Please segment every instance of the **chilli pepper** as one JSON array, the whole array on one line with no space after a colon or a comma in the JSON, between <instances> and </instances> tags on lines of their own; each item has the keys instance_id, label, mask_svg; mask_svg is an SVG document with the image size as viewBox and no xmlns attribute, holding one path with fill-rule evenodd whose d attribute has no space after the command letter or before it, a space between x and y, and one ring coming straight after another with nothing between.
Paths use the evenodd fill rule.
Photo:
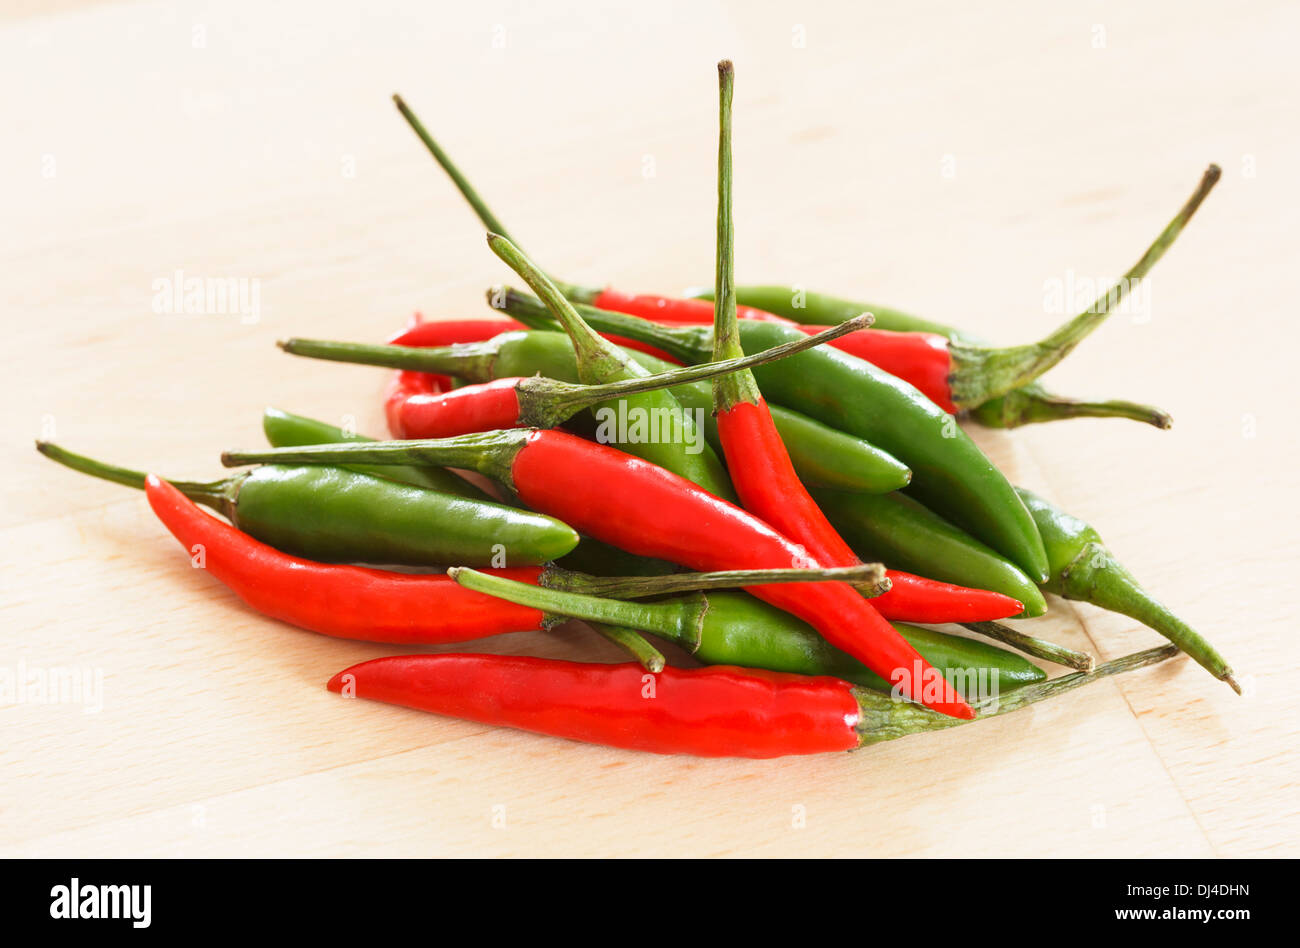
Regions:
<instances>
[{"instance_id":1,"label":"chilli pepper","mask_svg":"<svg viewBox=\"0 0 1300 948\"><path fill-rule=\"evenodd\" d=\"M827 519L799 479L752 374L746 369L713 379L713 406L731 478L745 507L803 546L814 559L825 566L850 566L861 562ZM720 119L719 126L716 278L717 297L713 339L713 362L734 361L742 354L734 295L734 229L732 213L732 150L731 119L734 73L731 61L719 63ZM969 609L989 613L982 618L1002 618L1023 612L1024 604L999 593L982 590L966 590ZM936 604L936 612L930 616L909 615L919 621L957 621ZM872 605L886 615L879 600Z\"/></svg>"},{"instance_id":2,"label":"chilli pepper","mask_svg":"<svg viewBox=\"0 0 1300 948\"><path fill-rule=\"evenodd\" d=\"M503 655L442 654L384 657L352 666L332 677L326 686L334 692L495 725L502 725L577 741L662 754L764 758L849 750L870 744L964 723L829 676L816 677L716 666L690 670L669 667L653 677L633 663L607 665ZM1077 673L1023 687L981 707L982 717L1008 713L1100 679L1162 661L1178 652L1170 645L1107 662L1090 673Z\"/></svg>"},{"instance_id":3,"label":"chilli pepper","mask_svg":"<svg viewBox=\"0 0 1300 948\"><path fill-rule=\"evenodd\" d=\"M1034 581L1047 578L1047 558L1033 520L1008 481L950 416L909 384L853 356L825 346L786 359L781 366L758 368L753 372L763 396L877 445L907 464L913 473L909 493L955 522L1017 564ZM667 326L582 305L574 307L595 328L634 335L667 350L689 364L709 361L712 348L712 330L703 326ZM744 351L758 351L804 334L780 323L746 320L737 326ZM548 312L535 299L512 290L503 294L505 311L523 322L543 328L551 325Z\"/></svg>"},{"instance_id":4,"label":"chilli pepper","mask_svg":"<svg viewBox=\"0 0 1300 948\"><path fill-rule=\"evenodd\" d=\"M277 549L319 561L415 565L475 564L480 565L539 564L561 557L577 545L578 535L567 525L551 517L487 501L475 500L332 466L266 466L216 482L171 482L186 496L220 512L245 533ZM146 473L105 464L46 442L37 442L37 449L56 462L87 474L135 488L144 488Z\"/></svg>"},{"instance_id":5,"label":"chilli pepper","mask_svg":"<svg viewBox=\"0 0 1300 948\"><path fill-rule=\"evenodd\" d=\"M268 407L263 412L263 431L269 443L276 447L340 442L349 440L370 441L375 440L320 421ZM377 466L349 468L362 473L479 500L492 500L485 492L449 470L430 467L411 467Z\"/></svg>"},{"instance_id":6,"label":"chilli pepper","mask_svg":"<svg viewBox=\"0 0 1300 948\"><path fill-rule=\"evenodd\" d=\"M1218 166L1210 165L1192 197L1133 269L1090 308L1036 344L1008 348L989 348L939 325L882 307L874 329L841 339L833 345L909 382L947 412L973 411L976 419L989 426L1004 427L1071 417L1132 417L1167 429L1170 416L1158 409L1125 401L1089 402L1052 395L1032 381L1062 359L1103 320L1136 280L1140 280L1170 246L1220 177ZM779 322L813 333L817 328L800 324L834 324L863 311L878 312L875 306L854 304L789 287L743 287L738 289L739 318ZM560 289L572 301L665 323L712 323L713 308L701 300L626 293L610 288L594 289L559 282ZM488 230L514 240L462 173L399 96L393 96L399 110ZM818 308L828 303L837 304L838 318ZM1008 392L1018 394L1003 401Z\"/></svg>"},{"instance_id":7,"label":"chilli pepper","mask_svg":"<svg viewBox=\"0 0 1300 948\"><path fill-rule=\"evenodd\" d=\"M576 356L569 340L561 332L507 332L482 343L423 349L290 339L280 344L289 353L328 360L404 368L402 375L421 376L425 369L448 372L478 385L497 379L537 374L560 381L577 382ZM808 484L847 490L885 492L903 488L910 480L911 473L901 462L867 442L841 432L797 412L772 405L773 418L802 479ZM419 406L437 393L414 390L399 378L389 389L386 403L389 428L395 437L417 437L418 424L404 417L408 400ZM711 391L705 382L676 385L669 389L685 409L703 420L705 437L716 451L722 449L711 409ZM644 353L629 351L627 355L654 375L669 371L674 365Z\"/></svg>"},{"instance_id":8,"label":"chilli pepper","mask_svg":"<svg viewBox=\"0 0 1300 948\"><path fill-rule=\"evenodd\" d=\"M1163 635L1214 676L1241 695L1241 689L1225 660L1209 642L1150 595L1124 566L1116 561L1095 528L1080 519L1062 511L1028 490L1019 489L1037 523L1045 541L1051 566L1051 575L1044 588L1065 598L1087 602L1133 618Z\"/></svg>"},{"instance_id":9,"label":"chilli pepper","mask_svg":"<svg viewBox=\"0 0 1300 948\"><path fill-rule=\"evenodd\" d=\"M860 558L882 561L888 566L959 585L996 591L1023 603L1023 618L1045 614L1047 604L1038 586L1014 563L910 497L896 493L871 497L842 491L813 490L819 506Z\"/></svg>"},{"instance_id":10,"label":"chilli pepper","mask_svg":"<svg viewBox=\"0 0 1300 948\"><path fill-rule=\"evenodd\" d=\"M421 437L439 437L511 427L555 427L578 413L627 396L656 393L789 356L852 331L864 321L861 317L819 334L751 356L743 356L726 363L712 363L690 367L670 367L657 375L638 369L638 374L602 385L575 383L539 376L503 377L442 393L419 393L402 384L389 393L387 409L392 431L419 432ZM444 350L411 349L392 345L372 345L291 338L278 344L289 353L337 361L408 366L426 364Z\"/></svg>"},{"instance_id":11,"label":"chilli pepper","mask_svg":"<svg viewBox=\"0 0 1300 948\"><path fill-rule=\"evenodd\" d=\"M637 629L671 641L705 664L742 666L811 675L829 675L888 693L892 686L860 662L826 642L808 624L745 593L712 591L645 602L626 602L621 600L661 595L665 588L675 588L661 581L622 577L606 581L549 567L537 583L457 567L448 574L467 588L557 615ZM901 623L893 627L969 701L991 690L1011 690L1045 678L1045 672L1018 655L982 642ZM773 571L738 571L734 573L684 574L686 588L701 585L694 577L724 579L730 585ZM820 573L826 579L837 571ZM796 570L792 574L818 571Z\"/></svg>"},{"instance_id":12,"label":"chilli pepper","mask_svg":"<svg viewBox=\"0 0 1300 948\"><path fill-rule=\"evenodd\" d=\"M154 475L146 475L144 486L150 506L163 524L199 564L259 613L321 634L350 639L407 644L455 642L541 627L546 616L538 610L509 603L462 587L443 575L403 573L349 565L325 564L289 555L206 513L176 487ZM519 567L500 571L500 575L519 580L533 580L541 573L540 567Z\"/></svg>"},{"instance_id":13,"label":"chilli pepper","mask_svg":"<svg viewBox=\"0 0 1300 948\"><path fill-rule=\"evenodd\" d=\"M547 627L547 614L467 589L444 575L415 574L309 561L280 551L207 514L171 484L148 474L144 485L151 508L167 528L193 557L196 568L204 568L258 613L331 637L402 644L443 644ZM653 671L663 668L663 657L637 633L620 627L597 630L642 659ZM545 571L535 566L494 570L492 575L521 582L539 582ZM567 582L576 582L577 574L563 570Z\"/></svg>"},{"instance_id":14,"label":"chilli pepper","mask_svg":"<svg viewBox=\"0 0 1300 948\"><path fill-rule=\"evenodd\" d=\"M430 464L474 469L509 486L528 507L562 517L582 533L637 554L662 559L695 569L782 568L798 563L809 565L804 550L759 519L672 472L616 450L559 431L520 429L437 440L272 449L259 452L226 452L222 461L230 466L257 462ZM852 586L836 582L751 586L750 593L805 620L830 642L859 659L889 681L898 670L905 694L942 712L962 717L971 715L970 707L945 685L938 694L923 692L939 676L923 665L922 681L910 675L918 654L888 626ZM576 489L583 484L600 485L598 489Z\"/></svg>"}]
</instances>

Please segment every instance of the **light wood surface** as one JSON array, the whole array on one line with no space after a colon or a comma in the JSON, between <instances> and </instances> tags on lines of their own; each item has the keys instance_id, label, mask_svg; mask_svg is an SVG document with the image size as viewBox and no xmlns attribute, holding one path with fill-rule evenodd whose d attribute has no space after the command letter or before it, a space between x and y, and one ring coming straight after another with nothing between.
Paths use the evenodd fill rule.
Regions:
<instances>
[{"instance_id":1,"label":"light wood surface","mask_svg":"<svg viewBox=\"0 0 1300 948\"><path fill-rule=\"evenodd\" d=\"M1297 139L1293 103L1300 8L1290 4L719 4L668 0L616 12L601 4L498 4L19 3L0 6L0 66L6 130L1 156L6 488L0 513L4 669L82 666L103 673L102 711L27 702L0 706L0 855L73 855L1297 855L1294 586L1298 539L1295 408ZM57 469L31 450L33 436L177 477L217 475L220 449L260 443L259 412L267 403L380 433L382 370L289 359L271 344L287 334L375 341L420 309L430 317L482 314L481 289L505 276L472 217L394 112L387 96L400 89L542 263L572 280L667 292L711 278L716 58L736 59L736 252L741 282L786 281L898 306L1014 343L1038 337L1058 318L1044 308L1045 281L1121 273L1172 214L1210 160L1224 166L1224 181L1154 275L1149 313L1114 318L1048 378L1056 391L1158 402L1177 418L1169 433L1122 421L1082 421L974 436L1013 477L1093 522L1139 578L1221 647L1248 689L1240 699L1183 658L1012 716L841 756L754 763L640 756L336 698L322 687L333 671L394 649L328 640L260 618L188 562L137 493ZM259 280L261 317L156 315L153 283L174 273ZM1158 642L1158 635L1124 618L1057 601L1032 630L1107 659ZM482 650L613 658L611 648L580 628L484 641Z\"/></svg>"}]
</instances>

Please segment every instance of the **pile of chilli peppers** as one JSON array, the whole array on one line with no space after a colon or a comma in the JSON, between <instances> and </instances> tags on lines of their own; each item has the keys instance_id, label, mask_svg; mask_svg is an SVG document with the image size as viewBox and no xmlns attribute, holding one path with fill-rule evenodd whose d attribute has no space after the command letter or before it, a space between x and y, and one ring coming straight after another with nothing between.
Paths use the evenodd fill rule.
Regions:
<instances>
[{"instance_id":1,"label":"pile of chilli peppers","mask_svg":"<svg viewBox=\"0 0 1300 948\"><path fill-rule=\"evenodd\" d=\"M373 440L310 418L268 408L262 423L271 448L223 454L232 476L208 482L178 481L101 462L44 441L37 449L67 467L144 491L155 515L189 553L202 550L204 568L256 611L321 635L410 646L464 642L581 620L628 654L621 664L591 664L498 654L422 653L379 658L342 670L327 683L334 692L582 741L658 753L761 758L842 750L1013 711L1098 679L1161 661L1181 651L1237 691L1231 668L1208 642L1151 596L1110 554L1094 527L1007 480L957 422L1007 428L1077 417L1121 417L1169 427L1165 411L1127 401L1089 401L1052 394L1037 380L1099 326L1167 250L1220 177L1216 166L1134 266L1088 309L1032 344L995 348L960 330L889 309L792 287L734 284L732 205L732 64L720 63L716 267L713 288L676 298L573 285L554 278L530 259L404 102L396 106L486 226L490 249L519 280L487 291L490 316L413 322L382 344L289 339L279 345L293 355L397 369L383 402L392 440ZM1044 615L1047 592L1125 614L1159 632L1171 643L1096 666L1092 657L1001 622ZM693 667L670 667L653 639L673 644ZM1052 680L1031 658L1073 669Z\"/></svg>"}]
</instances>

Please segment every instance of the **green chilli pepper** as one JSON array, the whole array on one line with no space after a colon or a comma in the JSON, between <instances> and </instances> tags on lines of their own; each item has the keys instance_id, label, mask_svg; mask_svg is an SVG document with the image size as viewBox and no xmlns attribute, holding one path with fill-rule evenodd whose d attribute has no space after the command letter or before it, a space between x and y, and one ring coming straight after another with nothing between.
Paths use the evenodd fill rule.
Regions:
<instances>
[{"instance_id":1,"label":"green chilli pepper","mask_svg":"<svg viewBox=\"0 0 1300 948\"><path fill-rule=\"evenodd\" d=\"M219 481L203 483L175 481L170 483L187 496L220 512L245 533L281 551L317 561L413 565L471 564L496 566L537 565L561 557L576 547L579 537L569 526L551 517L490 502L474 500L380 478L339 467L320 465L287 466L267 465ZM130 487L143 488L146 473L104 464L47 442L37 442L38 451L67 467Z\"/></svg>"},{"instance_id":2,"label":"green chilli pepper","mask_svg":"<svg viewBox=\"0 0 1300 948\"><path fill-rule=\"evenodd\" d=\"M1241 690L1225 660L1204 638L1145 591L1128 570L1115 560L1095 528L1080 519L1062 511L1030 491L1020 488L1019 492L1036 520L1045 543L1052 573L1044 588L1068 599L1084 601L1133 618L1163 635L1218 679L1225 682L1239 694Z\"/></svg>"},{"instance_id":3,"label":"green chilli pepper","mask_svg":"<svg viewBox=\"0 0 1300 948\"><path fill-rule=\"evenodd\" d=\"M263 413L263 429L268 442L275 447L375 440L323 422L268 407ZM349 470L477 500L493 500L487 493L447 469L433 467L409 466L349 465Z\"/></svg>"},{"instance_id":4,"label":"green chilli pepper","mask_svg":"<svg viewBox=\"0 0 1300 948\"><path fill-rule=\"evenodd\" d=\"M448 374L480 384L497 379L538 375L559 381L579 382L574 346L564 334L551 331L516 331L501 334L488 341L440 348L417 348L292 339L280 344L289 353L330 360ZM771 405L773 416L799 475L807 484L849 490L884 492L898 489L910 482L910 470L897 459L869 443L791 410ZM713 414L711 388L708 382L691 382L669 388L681 407L701 421L704 437L716 453L722 451ZM624 350L627 357L652 374L660 374L678 367L646 353Z\"/></svg>"},{"instance_id":5,"label":"green chilli pepper","mask_svg":"<svg viewBox=\"0 0 1300 948\"><path fill-rule=\"evenodd\" d=\"M1025 607L1022 617L1040 616L1046 612L1046 602L1038 586L1014 563L913 499L902 494L874 495L815 489L815 500L836 528L863 560L881 560L891 567L962 586L995 591L1019 600Z\"/></svg>"},{"instance_id":6,"label":"green chilli pepper","mask_svg":"<svg viewBox=\"0 0 1300 948\"><path fill-rule=\"evenodd\" d=\"M548 569L543 588L466 569L451 569L448 573L468 588L557 615L642 630L676 643L707 664L732 665L812 675L830 675L888 693L890 685L860 662L826 642L811 626L742 592L704 592L646 602L633 602L570 591L591 588L592 577L567 577L560 571ZM959 692L972 686L1007 691L1045 679L1045 673L1025 658L986 643L908 625L893 625ZM619 586L601 585L605 594L630 597L653 594L658 580L629 577Z\"/></svg>"},{"instance_id":7,"label":"green chilli pepper","mask_svg":"<svg viewBox=\"0 0 1300 948\"><path fill-rule=\"evenodd\" d=\"M1033 580L1047 579L1047 558L1033 520L1006 478L979 449L953 418L912 386L862 360L825 346L784 359L781 364L756 367L752 370L765 397L875 444L904 462L913 471L909 492L1016 563ZM689 363L708 362L712 355L711 327L667 326L579 304L576 309L594 328L646 342ZM742 319L739 330L745 352L752 353L801 337L802 331L780 323ZM551 316L538 300L510 289L497 292L506 313L531 326L550 327Z\"/></svg>"}]
</instances>

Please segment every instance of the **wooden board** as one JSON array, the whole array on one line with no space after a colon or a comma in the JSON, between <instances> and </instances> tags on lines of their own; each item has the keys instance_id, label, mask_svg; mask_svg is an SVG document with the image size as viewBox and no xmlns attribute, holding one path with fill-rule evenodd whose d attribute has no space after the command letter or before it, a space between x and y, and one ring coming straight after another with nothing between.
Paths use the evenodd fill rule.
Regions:
<instances>
[{"instance_id":1,"label":"wooden board","mask_svg":"<svg viewBox=\"0 0 1300 948\"><path fill-rule=\"evenodd\" d=\"M998 5L764 5L666 1L615 13L598 4L469 5L63 3L6 5L0 16L0 78L9 91L0 171L7 225L0 236L4 308L3 643L0 666L10 672L78 667L102 676L102 709L27 701L0 706L0 855L1297 855L1294 580L1297 559L1294 287L1297 136L1287 92L1297 87L1295 5L1096 4L1073 12L1029 2ZM33 436L182 478L216 475L219 449L260 443L259 410L268 403L380 433L383 371L289 359L271 344L286 335L379 340L419 308L431 317L482 314L482 288L508 274L483 246L480 228L392 110L387 96L401 89L543 264L571 280L669 292L711 278L713 247L716 58L736 59L737 262L741 281L787 281L902 307L1012 343L1037 338L1061 317L1045 301L1051 286L1120 274L1178 207L1210 160L1224 166L1224 182L1153 277L1148 307L1114 318L1049 378L1060 392L1158 402L1178 419L1169 433L1122 421L1083 421L975 436L1010 475L1092 521L1146 584L1222 647L1247 686L1241 699L1183 659L1008 717L843 756L758 763L638 756L337 698L322 688L333 671L391 649L327 640L262 619L189 564L136 493L56 469L31 450ZM1035 631L1109 658L1159 641L1134 621L1057 601ZM154 296L176 273L257 281L256 314L158 314ZM612 658L611 648L579 627L482 643L485 650Z\"/></svg>"}]
</instances>

